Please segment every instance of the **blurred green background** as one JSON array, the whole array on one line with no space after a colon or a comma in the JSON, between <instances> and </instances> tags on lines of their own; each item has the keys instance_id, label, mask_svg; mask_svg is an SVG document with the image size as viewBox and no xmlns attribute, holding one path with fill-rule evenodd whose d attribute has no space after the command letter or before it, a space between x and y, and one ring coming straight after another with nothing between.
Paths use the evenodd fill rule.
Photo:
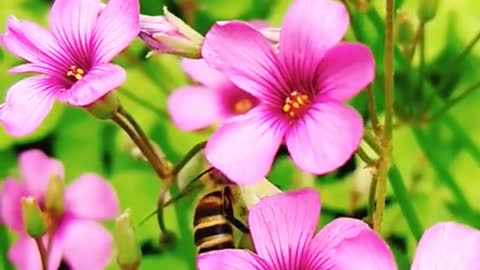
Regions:
<instances>
[{"instance_id":1,"label":"blurred green background","mask_svg":"<svg viewBox=\"0 0 480 270\"><path fill-rule=\"evenodd\" d=\"M457 58L480 31L480 3L474 0L440 1L437 16L426 25L424 83L422 91L418 87L419 62L417 53L411 68L407 68L399 48L396 55L396 127L394 131L394 160L409 191L411 198L422 224L426 228L438 221L455 220L480 229L480 122L479 114L480 92L473 88L480 80L480 45L474 46L465 57ZM122 209L131 208L134 222L138 222L155 208L160 185L149 166L133 158L128 152L129 142L123 132L110 123L97 120L84 111L57 104L38 132L24 138L14 139L0 129L0 181L8 176L18 176L16 157L19 152L32 148L38 148L61 160L66 168L66 180L70 182L84 172L94 172L103 176L113 184L119 196ZM173 127L165 111L166 97L176 88L191 83L179 68L177 56L157 55L145 60L147 50L138 39L129 49L115 60L128 71L127 83L117 92L121 101L174 164L194 145L207 138L212 130L199 133L184 133ZM280 153L269 179L285 190L314 185L320 192L323 204L321 225L338 216L365 217L369 176L362 169L362 165L356 156L337 172L321 177L313 177L299 173L285 155ZM282 0L196 0L180 1L140 0L142 14L161 15L163 4L204 35L216 20L240 19L245 20L263 19L273 26L280 26L282 18L291 1ZM167 224L178 236L176 249L160 249L158 243L159 231L154 217L136 230L145 255L140 269L194 269L194 248L190 227L195 196L192 196L177 205L166 210ZM377 79L373 87L375 92L378 113L382 115L382 104L384 29L384 1L375 0L367 10L363 10L358 1L348 1L351 14L352 27L345 40L365 42L373 51L377 62ZM399 269L408 269L416 243L408 229L393 195L388 195L383 232L397 258ZM0 0L0 28L4 31L7 16L12 14L21 19L34 21L45 26L51 0ZM6 70L22 62L0 48L0 94L3 98L8 88L22 77L8 75ZM10 269L4 256L8 247L16 237L0 225L0 269ZM413 22L417 26L416 12L418 1L413 0L397 1L395 6L410 14ZM351 102L368 120L365 92ZM468 89L468 94L447 110L442 109ZM358 203L351 204L355 195L359 198ZM110 269L118 269L113 263Z\"/></svg>"}]
</instances>

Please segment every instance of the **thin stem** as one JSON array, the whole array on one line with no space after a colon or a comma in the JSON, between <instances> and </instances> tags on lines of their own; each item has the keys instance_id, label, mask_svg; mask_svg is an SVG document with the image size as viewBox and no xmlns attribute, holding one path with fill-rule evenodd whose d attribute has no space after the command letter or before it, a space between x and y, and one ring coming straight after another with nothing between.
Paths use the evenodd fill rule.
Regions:
<instances>
[{"instance_id":1,"label":"thin stem","mask_svg":"<svg viewBox=\"0 0 480 270\"><path fill-rule=\"evenodd\" d=\"M419 31L419 36L420 34L419 43L419 60L420 58L419 68L418 89L419 93L423 93L423 86L424 76L425 70L424 72L425 66L425 25L423 22L420 24Z\"/></svg>"},{"instance_id":2,"label":"thin stem","mask_svg":"<svg viewBox=\"0 0 480 270\"><path fill-rule=\"evenodd\" d=\"M204 149L207 143L207 141L202 141L194 146L182 159L173 169L172 172L173 175L177 175L188 162L199 152L203 149Z\"/></svg>"},{"instance_id":3,"label":"thin stem","mask_svg":"<svg viewBox=\"0 0 480 270\"><path fill-rule=\"evenodd\" d=\"M388 173L390 185L394 193L396 199L399 204L400 208L410 230L413 235L417 241L421 238L423 231L422 227L419 220L409 196L408 192L401 175L398 169L395 165L392 165Z\"/></svg>"},{"instance_id":4,"label":"thin stem","mask_svg":"<svg viewBox=\"0 0 480 270\"><path fill-rule=\"evenodd\" d=\"M480 87L480 82L476 82L476 83L472 85L469 87L459 95L456 97L448 101L447 102L441 109L436 112L431 118L432 121L438 119L442 116L450 109L459 102L461 101L471 94Z\"/></svg>"},{"instance_id":5,"label":"thin stem","mask_svg":"<svg viewBox=\"0 0 480 270\"><path fill-rule=\"evenodd\" d=\"M384 52L385 62L384 84L385 98L385 112L384 135L384 140L389 142L392 137L392 121L394 110L393 106L394 74L393 64L394 58L393 45L393 26L394 0L386 0L386 10L385 33L385 54Z\"/></svg>"},{"instance_id":6,"label":"thin stem","mask_svg":"<svg viewBox=\"0 0 480 270\"><path fill-rule=\"evenodd\" d=\"M371 85L367 87L366 91L367 99L367 103L370 121L373 129L376 135L379 135L381 131L377 115L376 116L375 103L373 89L372 85Z\"/></svg>"},{"instance_id":7,"label":"thin stem","mask_svg":"<svg viewBox=\"0 0 480 270\"><path fill-rule=\"evenodd\" d=\"M424 26L424 22L420 22L420 23L416 31L413 42L412 43L410 49L409 47L409 52L406 57L406 60L409 65L410 65L413 59L416 49L418 43L423 34L422 34Z\"/></svg>"},{"instance_id":8,"label":"thin stem","mask_svg":"<svg viewBox=\"0 0 480 270\"><path fill-rule=\"evenodd\" d=\"M359 147L356 152L359 157L368 165L366 166L371 166L375 164L375 160L370 157L362 147Z\"/></svg>"},{"instance_id":9,"label":"thin stem","mask_svg":"<svg viewBox=\"0 0 480 270\"><path fill-rule=\"evenodd\" d=\"M123 115L132 126L137 134L139 135L140 139L143 143L149 152L151 156L151 160L149 160L152 164L158 171L159 177L164 180L170 175L170 167L164 159L158 157L154 149L155 149L151 143L148 137L140 126L132 116L120 106L119 114Z\"/></svg>"},{"instance_id":10,"label":"thin stem","mask_svg":"<svg viewBox=\"0 0 480 270\"><path fill-rule=\"evenodd\" d=\"M48 258L47 254L46 249L41 239L42 238L36 238L35 241L39 251L41 260L42 268L44 270L48 270Z\"/></svg>"},{"instance_id":11,"label":"thin stem","mask_svg":"<svg viewBox=\"0 0 480 270\"><path fill-rule=\"evenodd\" d=\"M381 229L383 213L385 208L386 195L387 191L387 185L386 180L387 178L388 168L390 164L389 155L381 156L378 164L378 168L376 173L372 179L372 182L376 182L376 205L374 214L373 219L373 228L376 233L381 233Z\"/></svg>"},{"instance_id":12,"label":"thin stem","mask_svg":"<svg viewBox=\"0 0 480 270\"><path fill-rule=\"evenodd\" d=\"M370 225L374 224L374 214L376 209L375 208L375 200L377 191L378 177L377 172L374 172L374 173L371 180L369 192L368 201L368 220Z\"/></svg>"},{"instance_id":13,"label":"thin stem","mask_svg":"<svg viewBox=\"0 0 480 270\"><path fill-rule=\"evenodd\" d=\"M366 130L364 132L363 140L378 154L382 153L382 149L378 141L378 140L370 131Z\"/></svg>"}]
</instances>

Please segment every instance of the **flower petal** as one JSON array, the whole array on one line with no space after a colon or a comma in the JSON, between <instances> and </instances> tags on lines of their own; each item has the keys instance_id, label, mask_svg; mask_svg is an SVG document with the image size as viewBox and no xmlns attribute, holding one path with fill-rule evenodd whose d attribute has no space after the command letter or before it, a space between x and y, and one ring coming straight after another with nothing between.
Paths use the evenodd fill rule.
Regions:
<instances>
[{"instance_id":1,"label":"flower petal","mask_svg":"<svg viewBox=\"0 0 480 270\"><path fill-rule=\"evenodd\" d=\"M100 10L100 0L55 0L49 15L49 25L55 38L59 43L65 53L69 55L70 59L74 60L68 64L78 66L84 69L88 69L92 65L91 47L91 41L95 24Z\"/></svg>"},{"instance_id":2,"label":"flower petal","mask_svg":"<svg viewBox=\"0 0 480 270\"><path fill-rule=\"evenodd\" d=\"M70 267L75 269L103 270L110 263L113 244L112 236L110 234L105 228L93 221L72 219L67 221L65 225L61 236L64 258Z\"/></svg>"},{"instance_id":3,"label":"flower petal","mask_svg":"<svg viewBox=\"0 0 480 270\"><path fill-rule=\"evenodd\" d=\"M8 253L8 258L17 269L22 270L37 270L42 268L41 263L40 255L36 244L34 239L26 236L22 236L10 249ZM57 270L60 265L61 259L61 251L58 245L52 245L52 247L49 258L48 263L48 270Z\"/></svg>"},{"instance_id":4,"label":"flower petal","mask_svg":"<svg viewBox=\"0 0 480 270\"><path fill-rule=\"evenodd\" d=\"M215 123L223 118L219 96L217 92L211 89L203 87L186 87L175 90L169 97L167 105L168 105L168 111L174 124L180 129L187 131L193 131L206 128Z\"/></svg>"},{"instance_id":5,"label":"flower petal","mask_svg":"<svg viewBox=\"0 0 480 270\"><path fill-rule=\"evenodd\" d=\"M324 101L312 105L310 109L302 118L297 120L286 135L286 145L294 163L300 168L308 173L317 174L324 174L332 171L343 165L357 149L361 141L363 134L363 126L362 119L356 111L337 102L333 101Z\"/></svg>"},{"instance_id":6,"label":"flower petal","mask_svg":"<svg viewBox=\"0 0 480 270\"><path fill-rule=\"evenodd\" d=\"M119 202L116 194L112 186L107 181L96 175L92 174L86 174L81 176L68 187L65 192L66 207L66 211L76 217L97 220L113 219L119 212Z\"/></svg>"},{"instance_id":7,"label":"flower petal","mask_svg":"<svg viewBox=\"0 0 480 270\"><path fill-rule=\"evenodd\" d=\"M471 228L454 222L437 223L427 230L422 237L418 245L411 270L423 270L472 269L478 269L480 262L480 231Z\"/></svg>"},{"instance_id":8,"label":"flower petal","mask_svg":"<svg viewBox=\"0 0 480 270\"><path fill-rule=\"evenodd\" d=\"M247 113L233 118L221 126L210 138L206 146L205 153L207 159L212 166L223 172L230 180L240 184L251 184L260 181L266 176L272 165L276 153L282 141L286 127L284 123L277 121L275 116L264 107L260 105L251 110Z\"/></svg>"},{"instance_id":9,"label":"flower petal","mask_svg":"<svg viewBox=\"0 0 480 270\"><path fill-rule=\"evenodd\" d=\"M22 184L12 179L7 179L3 184L2 188L0 191L0 220L12 230L18 233L22 233L24 231L21 204L21 198L24 196L28 196L28 192L27 192Z\"/></svg>"},{"instance_id":10,"label":"flower petal","mask_svg":"<svg viewBox=\"0 0 480 270\"><path fill-rule=\"evenodd\" d=\"M244 250L234 249L224 249L226 250L221 250L204 253L199 255L197 261L197 269L200 270L267 270L271 269L263 259L250 252Z\"/></svg>"},{"instance_id":11,"label":"flower petal","mask_svg":"<svg viewBox=\"0 0 480 270\"><path fill-rule=\"evenodd\" d=\"M59 98L61 101L65 101L74 106L85 106L93 103L98 100L111 91L123 84L126 78L126 73L124 69L116 65L107 63L105 64L98 65L89 70L87 74L82 79L78 81L67 91L62 94Z\"/></svg>"},{"instance_id":12,"label":"flower petal","mask_svg":"<svg viewBox=\"0 0 480 270\"><path fill-rule=\"evenodd\" d=\"M27 191L39 200L43 198L46 192L48 184L52 176L56 175L62 179L64 178L64 168L62 163L56 159L50 158L40 150L33 149L33 150L24 151L19 156L18 160L21 174L25 183Z\"/></svg>"},{"instance_id":13,"label":"flower petal","mask_svg":"<svg viewBox=\"0 0 480 270\"><path fill-rule=\"evenodd\" d=\"M308 255L305 260L308 266L304 269L315 269L364 270L397 270L394 258L390 250L384 241L369 228L367 224L359 220L350 218L338 218L327 225L317 234L311 243Z\"/></svg>"},{"instance_id":14,"label":"flower petal","mask_svg":"<svg viewBox=\"0 0 480 270\"><path fill-rule=\"evenodd\" d=\"M268 42L260 33L246 23L236 22L231 23L219 24L214 25L211 30L207 33L202 50L203 57L210 66L216 69L223 71L237 86L262 100L272 103L280 103L284 101L283 97L278 96L279 89L289 89L280 71L280 65L271 45Z\"/></svg>"},{"instance_id":15,"label":"flower petal","mask_svg":"<svg viewBox=\"0 0 480 270\"><path fill-rule=\"evenodd\" d=\"M281 29L280 40L280 58L289 70L292 77L303 78L307 77L307 81L313 79L316 69L322 58L325 52L339 42L347 31L349 24L349 18L348 13L344 6L340 3L327 0L297 0L291 5L284 18Z\"/></svg>"},{"instance_id":16,"label":"flower petal","mask_svg":"<svg viewBox=\"0 0 480 270\"><path fill-rule=\"evenodd\" d=\"M306 269L301 267L310 242L313 237L320 213L320 199L317 192L312 189L305 189L293 192L284 193L266 198L262 200L250 211L248 221L251 234L257 254L273 266L272 269Z\"/></svg>"},{"instance_id":17,"label":"flower petal","mask_svg":"<svg viewBox=\"0 0 480 270\"><path fill-rule=\"evenodd\" d=\"M9 134L16 137L20 137L25 136L31 133L40 126L43 121L52 108L57 94L60 90L61 86L55 84L47 78L41 77L31 77L22 80L13 85L7 92L6 101L3 105L0 105L0 122Z\"/></svg>"},{"instance_id":18,"label":"flower petal","mask_svg":"<svg viewBox=\"0 0 480 270\"><path fill-rule=\"evenodd\" d=\"M326 97L330 99L341 101L346 101L353 97L373 81L375 74L375 65L373 56L369 48L361 44L345 43L332 48L328 51L322 61L318 69L319 76L317 89L319 89L321 97Z\"/></svg>"},{"instance_id":19,"label":"flower petal","mask_svg":"<svg viewBox=\"0 0 480 270\"><path fill-rule=\"evenodd\" d=\"M221 72L209 66L205 60L201 59L191 59L185 58L181 60L181 65L186 74L193 80L205 86L213 88L220 87L228 83L230 83L227 77Z\"/></svg>"},{"instance_id":20,"label":"flower petal","mask_svg":"<svg viewBox=\"0 0 480 270\"><path fill-rule=\"evenodd\" d=\"M99 16L96 27L94 37L96 63L105 63L109 62L132 42L140 31L139 20L139 0L110 0Z\"/></svg>"},{"instance_id":21,"label":"flower petal","mask_svg":"<svg viewBox=\"0 0 480 270\"><path fill-rule=\"evenodd\" d=\"M14 16L10 16L7 21L7 31L2 37L2 46L16 56L29 62L38 63L45 63L57 67L61 67L67 64L62 64L66 60L64 55L61 53L62 51L51 34L46 30L36 24L26 21L19 21Z\"/></svg>"}]
</instances>

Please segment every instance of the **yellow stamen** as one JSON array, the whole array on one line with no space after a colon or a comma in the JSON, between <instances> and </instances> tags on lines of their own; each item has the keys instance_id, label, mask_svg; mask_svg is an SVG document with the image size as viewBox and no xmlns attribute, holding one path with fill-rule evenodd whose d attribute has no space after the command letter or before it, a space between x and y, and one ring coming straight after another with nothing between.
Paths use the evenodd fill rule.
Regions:
<instances>
[{"instance_id":1,"label":"yellow stamen","mask_svg":"<svg viewBox=\"0 0 480 270\"><path fill-rule=\"evenodd\" d=\"M254 105L251 100L247 98L242 98L244 99L241 99L234 104L234 113L237 114L243 114L249 111L253 106Z\"/></svg>"},{"instance_id":2,"label":"yellow stamen","mask_svg":"<svg viewBox=\"0 0 480 270\"><path fill-rule=\"evenodd\" d=\"M302 114L309 106L310 104L310 99L308 95L302 94L296 91L292 91L289 96L285 98L285 102L282 108L283 112L287 114L290 118L295 118Z\"/></svg>"},{"instance_id":3,"label":"yellow stamen","mask_svg":"<svg viewBox=\"0 0 480 270\"><path fill-rule=\"evenodd\" d=\"M66 77L71 80L74 81L78 81L82 79L84 74L85 74L84 70L75 66L70 66L69 70L66 73Z\"/></svg>"}]
</instances>

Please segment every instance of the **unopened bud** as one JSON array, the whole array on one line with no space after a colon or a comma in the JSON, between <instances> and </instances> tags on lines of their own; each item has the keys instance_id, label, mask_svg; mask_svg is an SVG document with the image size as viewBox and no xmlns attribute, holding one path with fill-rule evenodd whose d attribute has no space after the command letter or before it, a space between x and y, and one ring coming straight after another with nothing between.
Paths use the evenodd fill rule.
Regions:
<instances>
[{"instance_id":1,"label":"unopened bud","mask_svg":"<svg viewBox=\"0 0 480 270\"><path fill-rule=\"evenodd\" d=\"M87 110L87 111L97 118L102 119L111 119L118 111L120 107L120 103L115 93L114 92L110 92L104 96L93 103L83 107Z\"/></svg>"},{"instance_id":2,"label":"unopened bud","mask_svg":"<svg viewBox=\"0 0 480 270\"><path fill-rule=\"evenodd\" d=\"M439 0L419 0L418 2L418 6L417 13L420 20L425 23L433 19L435 16L437 12L438 8Z\"/></svg>"},{"instance_id":3,"label":"unopened bud","mask_svg":"<svg viewBox=\"0 0 480 270\"><path fill-rule=\"evenodd\" d=\"M22 214L24 226L26 230L27 234L33 238L37 239L41 237L46 233L47 229L46 221L42 212L37 202L34 197L21 197Z\"/></svg>"},{"instance_id":4,"label":"unopened bud","mask_svg":"<svg viewBox=\"0 0 480 270\"><path fill-rule=\"evenodd\" d=\"M64 189L64 184L60 177L54 174L50 179L47 188L45 199L45 208L48 213L54 215L52 216L58 217L62 216L65 210Z\"/></svg>"},{"instance_id":5,"label":"unopened bud","mask_svg":"<svg viewBox=\"0 0 480 270\"><path fill-rule=\"evenodd\" d=\"M395 31L396 39L399 44L406 46L411 45L414 39L415 35L415 31L413 23L408 13L404 11L399 11L397 14L396 20Z\"/></svg>"},{"instance_id":6,"label":"unopened bud","mask_svg":"<svg viewBox=\"0 0 480 270\"><path fill-rule=\"evenodd\" d=\"M188 58L201 58L201 48L203 43L204 37L188 25L182 20L170 12L164 6L164 16L154 16L140 15L140 32L139 36L152 51L146 56L148 57L154 53L163 53L176 55Z\"/></svg>"},{"instance_id":7,"label":"unopened bud","mask_svg":"<svg viewBox=\"0 0 480 270\"><path fill-rule=\"evenodd\" d=\"M117 262L122 270L135 270L139 268L141 262L142 254L141 250L136 237L131 220L130 216L130 212L127 208L127 210L117 218L114 231L114 236L117 252Z\"/></svg>"}]
</instances>

